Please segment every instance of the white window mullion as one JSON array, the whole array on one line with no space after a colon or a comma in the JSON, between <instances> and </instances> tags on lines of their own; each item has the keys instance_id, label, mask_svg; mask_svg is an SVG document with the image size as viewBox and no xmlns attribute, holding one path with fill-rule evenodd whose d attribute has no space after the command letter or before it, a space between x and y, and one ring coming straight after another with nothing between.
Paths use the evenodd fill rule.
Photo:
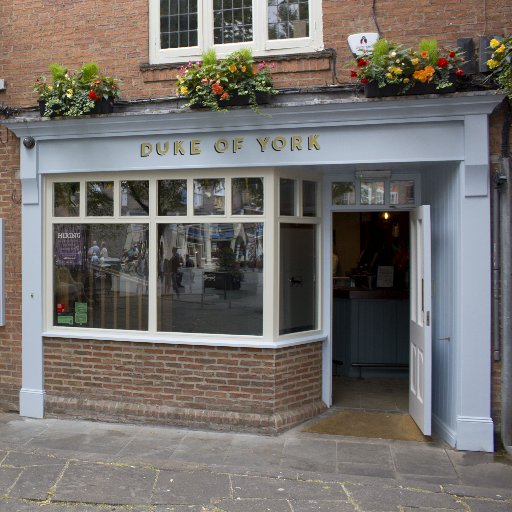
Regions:
<instances>
[{"instance_id":1,"label":"white window mullion","mask_svg":"<svg viewBox=\"0 0 512 512\"><path fill-rule=\"evenodd\" d=\"M265 45L265 41L267 38L267 1L253 0L253 47L254 53L263 52Z\"/></svg>"},{"instance_id":2,"label":"white window mullion","mask_svg":"<svg viewBox=\"0 0 512 512\"><path fill-rule=\"evenodd\" d=\"M213 37L213 28L214 24L213 17L213 0L200 0L200 17L198 25L200 26L198 37L199 45L202 52L203 52L213 47L214 42Z\"/></svg>"}]
</instances>

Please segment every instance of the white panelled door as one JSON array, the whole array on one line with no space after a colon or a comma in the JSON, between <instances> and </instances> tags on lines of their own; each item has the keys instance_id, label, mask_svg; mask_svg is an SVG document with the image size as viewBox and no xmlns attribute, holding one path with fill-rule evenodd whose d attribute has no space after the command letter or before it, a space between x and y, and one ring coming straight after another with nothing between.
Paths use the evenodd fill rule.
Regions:
<instances>
[{"instance_id":1,"label":"white panelled door","mask_svg":"<svg viewBox=\"0 0 512 512\"><path fill-rule=\"evenodd\" d=\"M409 383L409 410L410 414L424 435L431 435L431 404L432 370L431 300L431 247L430 206L422 206L411 212L410 221L411 256L410 263L411 286L410 293L410 354Z\"/></svg>"}]
</instances>

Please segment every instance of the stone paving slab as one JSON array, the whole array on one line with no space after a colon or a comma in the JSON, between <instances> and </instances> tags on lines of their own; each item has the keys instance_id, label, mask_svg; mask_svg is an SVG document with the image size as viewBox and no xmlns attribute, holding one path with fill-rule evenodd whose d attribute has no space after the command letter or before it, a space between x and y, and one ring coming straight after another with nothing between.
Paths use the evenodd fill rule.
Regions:
<instances>
[{"instance_id":1,"label":"stone paving slab","mask_svg":"<svg viewBox=\"0 0 512 512\"><path fill-rule=\"evenodd\" d=\"M317 440L298 438L300 439L290 439L285 443L282 456L281 466L288 469L292 469L330 473L336 472L336 442L333 440L327 440L321 439Z\"/></svg>"},{"instance_id":2,"label":"stone paving slab","mask_svg":"<svg viewBox=\"0 0 512 512\"><path fill-rule=\"evenodd\" d=\"M37 500L45 500L54 484L55 484L64 468L64 465L53 465L41 466L34 466L23 469L21 474L14 486L10 489L9 496Z\"/></svg>"},{"instance_id":3,"label":"stone paving slab","mask_svg":"<svg viewBox=\"0 0 512 512\"><path fill-rule=\"evenodd\" d=\"M429 508L449 510L467 510L460 501L455 497L450 495L439 493L435 493L418 489L414 490L397 487L366 487L351 485L347 484L345 487L350 498L353 503L357 504L359 512L397 512L400 506L405 507L419 508L424 507Z\"/></svg>"},{"instance_id":4,"label":"stone paving slab","mask_svg":"<svg viewBox=\"0 0 512 512\"><path fill-rule=\"evenodd\" d=\"M470 498L465 500L466 502L472 512L512 512L512 502L505 503L492 500L482 500Z\"/></svg>"},{"instance_id":5,"label":"stone paving slab","mask_svg":"<svg viewBox=\"0 0 512 512\"><path fill-rule=\"evenodd\" d=\"M512 480L509 487L505 489L501 488L468 486L458 485L444 485L443 487L446 492L454 495L468 497L476 497L490 499L498 501L512 501Z\"/></svg>"},{"instance_id":6,"label":"stone paving slab","mask_svg":"<svg viewBox=\"0 0 512 512\"><path fill-rule=\"evenodd\" d=\"M217 505L218 510L224 512L292 512L287 500L261 499L245 499L243 500L222 500Z\"/></svg>"},{"instance_id":7,"label":"stone paving slab","mask_svg":"<svg viewBox=\"0 0 512 512\"><path fill-rule=\"evenodd\" d=\"M265 497L269 499L290 499L302 501L313 500L348 501L347 496L340 484L336 483L327 483L319 481L305 481L289 480L270 478L261 478L237 476L232 476L231 478L233 493L233 497L243 499Z\"/></svg>"},{"instance_id":8,"label":"stone paving slab","mask_svg":"<svg viewBox=\"0 0 512 512\"><path fill-rule=\"evenodd\" d=\"M14 485L18 477L23 470L19 468L0 467L0 495L5 495L10 488Z\"/></svg>"},{"instance_id":9,"label":"stone paving slab","mask_svg":"<svg viewBox=\"0 0 512 512\"><path fill-rule=\"evenodd\" d=\"M57 484L53 501L72 501L80 503L96 503L117 505L122 504L140 505L149 503L157 472L152 469L147 469L140 467L126 467L107 464L95 464L79 462L71 462L64 472L63 476Z\"/></svg>"},{"instance_id":10,"label":"stone paving slab","mask_svg":"<svg viewBox=\"0 0 512 512\"><path fill-rule=\"evenodd\" d=\"M210 472L198 471L188 473L167 471L160 471L152 495L151 500L152 504L195 505L208 504L212 503L217 499L225 498L231 496L231 486L229 476L216 474Z\"/></svg>"}]
</instances>

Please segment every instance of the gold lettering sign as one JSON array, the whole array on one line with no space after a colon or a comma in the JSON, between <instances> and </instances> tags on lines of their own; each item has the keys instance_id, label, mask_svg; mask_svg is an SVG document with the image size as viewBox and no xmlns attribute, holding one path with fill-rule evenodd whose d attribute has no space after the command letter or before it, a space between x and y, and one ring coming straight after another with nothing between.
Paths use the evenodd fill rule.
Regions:
<instances>
[{"instance_id":1,"label":"gold lettering sign","mask_svg":"<svg viewBox=\"0 0 512 512\"><path fill-rule=\"evenodd\" d=\"M236 154L240 153L249 147L255 148L262 153L282 152L291 151L319 151L321 148L319 138L319 134L310 134L306 136L300 135L279 135L272 136L258 136L247 141L245 137L219 138L215 140L210 148L217 153L221 154L229 152ZM202 153L205 148L201 139L190 139L189 141L185 140L164 140L153 143L147 142L142 142L140 146L140 156L143 158L153 155L155 150L156 155L161 156L173 155L178 157L188 155L194 156ZM169 152L172 146L172 153Z\"/></svg>"}]
</instances>

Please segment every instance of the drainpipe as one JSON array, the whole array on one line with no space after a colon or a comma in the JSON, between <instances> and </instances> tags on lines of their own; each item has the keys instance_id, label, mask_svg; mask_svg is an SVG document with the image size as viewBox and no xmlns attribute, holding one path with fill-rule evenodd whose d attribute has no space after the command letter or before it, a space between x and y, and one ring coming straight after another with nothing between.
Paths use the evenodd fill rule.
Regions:
<instances>
[{"instance_id":1,"label":"drainpipe","mask_svg":"<svg viewBox=\"0 0 512 512\"><path fill-rule=\"evenodd\" d=\"M512 187L510 172L510 155L509 146L510 128L512 121L512 115L510 101L505 100L505 117L502 129L501 160L500 158L501 168L499 174L505 185L501 187L502 193L500 204L500 219L499 228L501 263L501 344L498 353L494 355L496 361L497 354L501 359L501 401L502 405L501 414L501 437L503 445L508 453L512 454L512 309L512 281L511 234L512 228L511 221Z\"/></svg>"}]
</instances>

